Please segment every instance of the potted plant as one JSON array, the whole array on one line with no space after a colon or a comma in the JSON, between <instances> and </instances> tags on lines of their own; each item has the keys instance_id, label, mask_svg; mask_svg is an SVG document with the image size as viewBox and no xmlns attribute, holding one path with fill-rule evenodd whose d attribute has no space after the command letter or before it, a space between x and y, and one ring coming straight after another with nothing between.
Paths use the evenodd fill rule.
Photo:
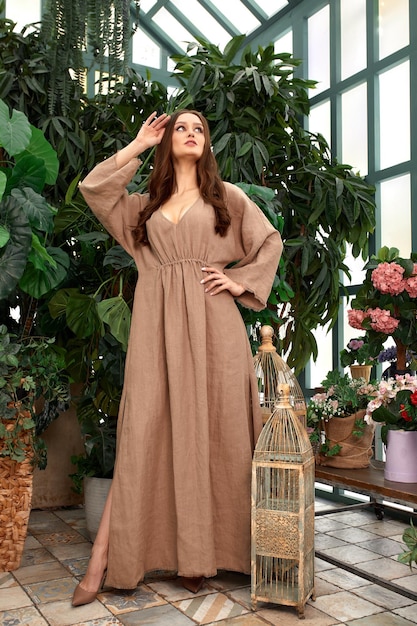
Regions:
<instances>
[{"instance_id":1,"label":"potted plant","mask_svg":"<svg viewBox=\"0 0 417 626\"><path fill-rule=\"evenodd\" d=\"M5 325L0 325L0 456L1 460L0 489L2 493L2 522L0 532L0 571L14 570L19 566L26 534L32 494L33 470L35 466L42 468L46 467L46 449L40 435L54 418L66 407L69 400L69 382L65 370L64 354L50 339L41 337L22 339L10 335Z\"/></svg>"},{"instance_id":2,"label":"potted plant","mask_svg":"<svg viewBox=\"0 0 417 626\"><path fill-rule=\"evenodd\" d=\"M367 331L370 344L382 345L391 335L395 343L397 371L401 373L407 369L407 350L417 352L417 326L416 322L417 306L417 253L411 253L410 258L400 258L398 249L384 247L379 250L378 255L373 255L367 265L366 278L352 303L352 308L348 313L349 324L354 328Z\"/></svg>"},{"instance_id":3,"label":"potted plant","mask_svg":"<svg viewBox=\"0 0 417 626\"><path fill-rule=\"evenodd\" d=\"M381 438L386 447L385 479L397 482L417 482L417 377L406 373L380 382L373 398L369 401L366 411L366 419L369 424L376 422L382 424L381 431Z\"/></svg>"},{"instance_id":4,"label":"potted plant","mask_svg":"<svg viewBox=\"0 0 417 626\"><path fill-rule=\"evenodd\" d=\"M382 377L385 378L394 377L398 370L397 365L397 348L395 345L382 349L377 358L378 363L391 363L383 372ZM407 349L406 354L405 364L407 370L410 369L410 373L416 370L417 366L416 355L413 351Z\"/></svg>"},{"instance_id":5,"label":"potted plant","mask_svg":"<svg viewBox=\"0 0 417 626\"><path fill-rule=\"evenodd\" d=\"M367 467L372 453L372 445L374 430L374 425L367 424L364 419L367 405L371 396L375 391L377 384L366 382L363 378L357 379L351 379L347 374L343 375L337 370L328 373L322 384L324 390L313 395L307 406L307 424L310 434L310 441L319 443L316 458L317 463L334 467L351 468Z\"/></svg>"},{"instance_id":6,"label":"potted plant","mask_svg":"<svg viewBox=\"0 0 417 626\"><path fill-rule=\"evenodd\" d=\"M402 539L406 546L406 550L398 556L398 559L401 563L408 564L412 570L413 561L417 566L417 528L413 524L412 520L410 520L410 526L406 528L403 534Z\"/></svg>"},{"instance_id":7,"label":"potted plant","mask_svg":"<svg viewBox=\"0 0 417 626\"><path fill-rule=\"evenodd\" d=\"M364 335L350 340L345 348L340 353L340 362L343 367L349 366L352 379L353 378L364 378L368 383L370 379L371 369L374 362L380 351L373 345L369 342L366 334Z\"/></svg>"}]
</instances>

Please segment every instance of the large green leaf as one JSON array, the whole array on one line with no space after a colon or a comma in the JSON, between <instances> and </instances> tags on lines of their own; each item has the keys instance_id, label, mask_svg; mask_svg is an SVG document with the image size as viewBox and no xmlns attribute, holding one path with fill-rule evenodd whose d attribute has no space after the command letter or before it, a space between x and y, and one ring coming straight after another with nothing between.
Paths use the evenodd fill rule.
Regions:
<instances>
[{"instance_id":1,"label":"large green leaf","mask_svg":"<svg viewBox=\"0 0 417 626\"><path fill-rule=\"evenodd\" d=\"M6 189L7 177L4 172L1 172L0 170L0 200L2 199L5 189Z\"/></svg>"},{"instance_id":2,"label":"large green leaf","mask_svg":"<svg viewBox=\"0 0 417 626\"><path fill-rule=\"evenodd\" d=\"M14 110L10 116L8 107L3 100L0 100L0 145L2 145L10 156L14 156L25 150L29 143L31 138L31 128L28 120L24 113Z\"/></svg>"},{"instance_id":3,"label":"large green leaf","mask_svg":"<svg viewBox=\"0 0 417 626\"><path fill-rule=\"evenodd\" d=\"M39 193L41 192L45 184L46 174L44 161L26 153L19 161L12 170L12 174L8 180L6 189L6 193L17 187L21 189L29 187Z\"/></svg>"},{"instance_id":4,"label":"large green leaf","mask_svg":"<svg viewBox=\"0 0 417 626\"><path fill-rule=\"evenodd\" d=\"M3 226L9 233L9 239L5 246L0 250L0 300L5 298L13 291L24 272L28 256L31 246L32 236L32 232L26 216L21 210L20 206L16 199L11 197L6 197L0 204L0 220Z\"/></svg>"},{"instance_id":5,"label":"large green leaf","mask_svg":"<svg viewBox=\"0 0 417 626\"><path fill-rule=\"evenodd\" d=\"M67 305L71 296L80 292L75 288L63 288L58 291L50 300L48 304L49 311L52 318L56 319L66 314Z\"/></svg>"},{"instance_id":6,"label":"large green leaf","mask_svg":"<svg viewBox=\"0 0 417 626\"><path fill-rule=\"evenodd\" d=\"M127 350L127 346L129 335L131 319L131 313L127 304L121 295L116 297L103 300L97 304L98 313L101 320L109 325L111 334L122 344L124 350Z\"/></svg>"},{"instance_id":7,"label":"large green leaf","mask_svg":"<svg viewBox=\"0 0 417 626\"><path fill-rule=\"evenodd\" d=\"M22 189L13 189L11 194L19 203L22 209L26 215L32 228L48 233L53 232L55 210L50 207L45 198L29 187L26 187Z\"/></svg>"},{"instance_id":8,"label":"large green leaf","mask_svg":"<svg viewBox=\"0 0 417 626\"><path fill-rule=\"evenodd\" d=\"M46 173L45 178L45 182L50 185L54 184L57 178L59 169L59 162L56 152L52 147L45 137L42 131L32 126L31 127L32 133L31 140L25 151L19 154L15 159L16 163L26 156L31 155L43 161Z\"/></svg>"},{"instance_id":9,"label":"large green leaf","mask_svg":"<svg viewBox=\"0 0 417 626\"><path fill-rule=\"evenodd\" d=\"M69 297L66 313L66 317L68 325L78 338L85 338L90 336L96 332L101 330L101 322L98 316L97 309L97 304L94 297L79 293L77 293Z\"/></svg>"},{"instance_id":10,"label":"large green leaf","mask_svg":"<svg viewBox=\"0 0 417 626\"><path fill-rule=\"evenodd\" d=\"M19 283L20 288L34 298L39 298L58 286L66 277L69 267L69 258L67 254L59 248L47 247L47 252L55 263L55 268L49 263L44 263L42 269L36 268L32 263L28 263L24 273Z\"/></svg>"}]
</instances>

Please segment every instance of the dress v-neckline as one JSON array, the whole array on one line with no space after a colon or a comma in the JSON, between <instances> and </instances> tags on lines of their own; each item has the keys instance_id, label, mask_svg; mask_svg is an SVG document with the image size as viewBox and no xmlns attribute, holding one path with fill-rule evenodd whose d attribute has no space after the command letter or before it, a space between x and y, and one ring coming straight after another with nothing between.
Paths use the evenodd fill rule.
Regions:
<instances>
[{"instance_id":1,"label":"dress v-neckline","mask_svg":"<svg viewBox=\"0 0 417 626\"><path fill-rule=\"evenodd\" d=\"M177 223L173 221L164 214L162 208L159 208L159 211L162 216L166 221L175 226L178 226L182 221L185 217L201 198L200 194L196 199L182 214Z\"/></svg>"}]
</instances>

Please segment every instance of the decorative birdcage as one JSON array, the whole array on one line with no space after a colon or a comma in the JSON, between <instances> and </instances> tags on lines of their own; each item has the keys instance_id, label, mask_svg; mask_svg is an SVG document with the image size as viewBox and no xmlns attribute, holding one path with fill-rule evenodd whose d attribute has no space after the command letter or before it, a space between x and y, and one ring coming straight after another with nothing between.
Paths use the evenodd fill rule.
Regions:
<instances>
[{"instance_id":1,"label":"decorative birdcage","mask_svg":"<svg viewBox=\"0 0 417 626\"><path fill-rule=\"evenodd\" d=\"M315 465L313 452L308 435L294 411L290 402L289 384L279 384L276 408L262 430L255 449L252 467L252 544L251 567L251 594L252 606L255 610L257 601L262 601L297 607L299 617L304 618L304 605L310 597L314 600L314 491Z\"/></svg>"},{"instance_id":2,"label":"decorative birdcage","mask_svg":"<svg viewBox=\"0 0 417 626\"><path fill-rule=\"evenodd\" d=\"M272 413L277 397L278 384L283 383L288 383L290 390L290 402L296 414L299 418L302 424L306 427L306 417L307 411L305 399L300 386L294 374L284 360L279 356L273 343L274 330L271 326L265 325L260 328L261 342L258 351L254 357L254 363L258 384L259 399L262 410L264 425Z\"/></svg>"}]
</instances>

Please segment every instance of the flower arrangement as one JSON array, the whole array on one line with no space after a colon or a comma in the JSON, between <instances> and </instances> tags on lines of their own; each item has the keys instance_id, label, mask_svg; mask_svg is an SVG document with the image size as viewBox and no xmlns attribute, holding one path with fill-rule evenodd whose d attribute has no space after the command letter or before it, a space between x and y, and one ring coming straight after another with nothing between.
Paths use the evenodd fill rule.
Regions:
<instances>
[{"instance_id":1,"label":"flower arrangement","mask_svg":"<svg viewBox=\"0 0 417 626\"><path fill-rule=\"evenodd\" d=\"M365 418L368 424L374 421L382 424L381 433L382 441L387 444L388 430L404 430L413 431L417 430L417 377L406 373L387 380L382 380L379 384L375 396L368 402Z\"/></svg>"},{"instance_id":2,"label":"flower arrangement","mask_svg":"<svg viewBox=\"0 0 417 626\"><path fill-rule=\"evenodd\" d=\"M365 280L352 303L352 309L348 311L349 324L354 328L367 331L368 339L374 351L383 349L383 344L390 335L394 339L397 352L397 370L406 370L406 350L417 351L417 326L416 322L417 306L417 253L412 253L409 259L399 257L399 249L383 247L379 251L377 255L373 255L366 266L367 270Z\"/></svg>"},{"instance_id":3,"label":"flower arrangement","mask_svg":"<svg viewBox=\"0 0 417 626\"><path fill-rule=\"evenodd\" d=\"M313 395L307 406L307 427L312 444L320 444L320 452L328 456L334 456L340 452L340 445L330 446L324 435L326 431L326 423L337 416L343 418L353 415L358 411L366 409L369 401L377 389L377 383L367 383L363 378L351 379L347 374L342 375L339 371L335 370L328 373L322 383L324 391ZM363 419L357 419L352 434L357 437L361 437L366 424Z\"/></svg>"},{"instance_id":4,"label":"flower arrangement","mask_svg":"<svg viewBox=\"0 0 417 626\"><path fill-rule=\"evenodd\" d=\"M354 364L363 365L372 365L378 355L378 352L375 353L375 347L369 343L367 335L352 339L348 343L346 347L340 353L340 362L343 367L349 366Z\"/></svg>"}]
</instances>

